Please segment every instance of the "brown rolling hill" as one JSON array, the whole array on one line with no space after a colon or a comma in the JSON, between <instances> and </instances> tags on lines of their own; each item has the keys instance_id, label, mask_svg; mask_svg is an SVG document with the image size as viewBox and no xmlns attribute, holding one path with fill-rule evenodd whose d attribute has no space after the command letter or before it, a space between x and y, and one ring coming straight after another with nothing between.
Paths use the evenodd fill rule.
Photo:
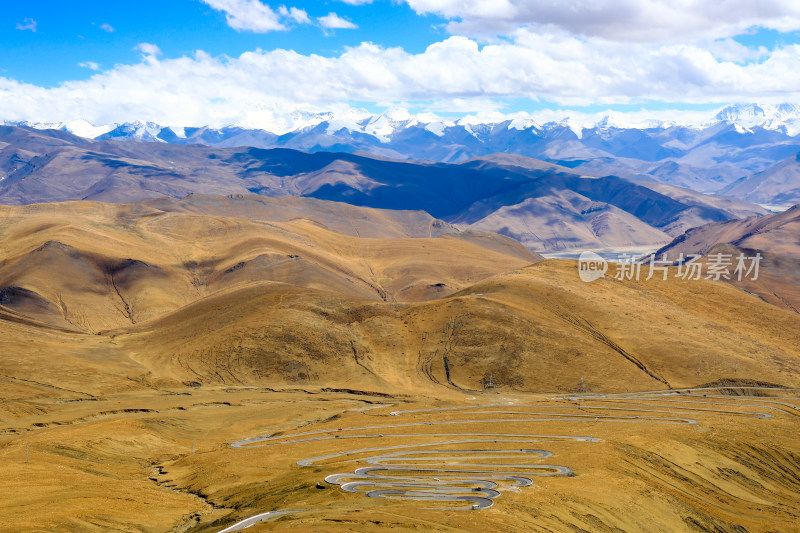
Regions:
<instances>
[{"instance_id":1,"label":"brown rolling hill","mask_svg":"<svg viewBox=\"0 0 800 533\"><path fill-rule=\"evenodd\" d=\"M589 284L579 282L574 261L546 261L484 280L447 298L418 303L394 304L361 301L326 292L255 283L209 297L155 321L114 334L115 341L131 352L131 356L155 375L168 375L175 380L235 384L255 383L316 384L345 388L402 392L432 392L440 388L478 392L491 374L495 382L517 391L576 391L582 380L590 390L640 390L691 386L739 375L775 383L800 385L800 318L726 284L707 281L623 282L609 279Z\"/></svg>"},{"instance_id":2,"label":"brown rolling hill","mask_svg":"<svg viewBox=\"0 0 800 533\"><path fill-rule=\"evenodd\" d=\"M672 254L705 254L718 244L725 243L747 248L757 249L800 259L800 204L780 213L763 217L753 217L721 223L709 224L690 230L657 253L668 252Z\"/></svg>"},{"instance_id":3,"label":"brown rolling hill","mask_svg":"<svg viewBox=\"0 0 800 533\"><path fill-rule=\"evenodd\" d=\"M665 253L670 260L676 260L682 255L705 255L704 262L708 262L710 256L720 254L733 257L734 264L741 254L748 258L761 254L758 279L753 280L751 276L743 276L742 280L733 275L729 282L762 298L771 303L800 313L800 206L795 206L784 212L764 217L754 217L722 223L705 225L691 230L655 253L660 257Z\"/></svg>"},{"instance_id":4,"label":"brown rolling hill","mask_svg":"<svg viewBox=\"0 0 800 533\"><path fill-rule=\"evenodd\" d=\"M483 232L459 230L424 213L384 211L310 199L215 198L193 196L177 202L165 199L133 204L65 203L3 208L0 212L3 259L0 263L0 297L5 307L57 326L92 332L150 320L214 293L254 281L324 290L363 300L414 301L446 296L486 277L540 260L538 256L507 237ZM330 231L328 224L342 232Z\"/></svg>"},{"instance_id":5,"label":"brown rolling hill","mask_svg":"<svg viewBox=\"0 0 800 533\"><path fill-rule=\"evenodd\" d=\"M762 302L743 291L711 281L624 282L608 278L588 285L579 281L574 262L544 261L509 239L488 233L462 233L423 214L374 210L307 199L218 198L198 196L179 201L155 200L132 204L70 203L3 208L1 232L0 301L8 322L73 333L76 339L87 333L111 337L116 349L154 380L226 384L310 383L401 392L416 390L478 390L489 375L518 391L569 390L582 380L596 388L620 390L689 386L730 376L734 369L746 377L779 383L797 383L798 317ZM350 219L349 235L333 231L326 225L343 224Z\"/></svg>"},{"instance_id":6,"label":"brown rolling hill","mask_svg":"<svg viewBox=\"0 0 800 533\"><path fill-rule=\"evenodd\" d=\"M218 532L246 518L273 510L306 510L252 526L252 531L384 531L405 528L442 531L784 531L794 523L800 455L797 445L796 391L777 388L750 390L747 386L800 387L800 317L723 282L670 280L580 282L576 261L541 260L513 241L488 233L448 233L450 227L418 213L369 210L316 201L192 196L180 201L155 200L131 204L77 202L0 209L0 463L2 467L0 521L13 531ZM362 466L347 450L451 450L454 435L483 441L454 446L462 452L470 446L516 454L522 445L554 451L553 464L570 466L576 476L538 477L532 487L511 487L485 512L431 510L428 503L362 497L325 482L325 477ZM575 393L627 392L709 385L715 389L656 396L571 399ZM286 436L281 446L237 449L230 443L259 435ZM297 461L325 454L337 461L304 468ZM486 440L493 433L513 436L512 442ZM563 435L588 436L595 441L573 442ZM737 393L754 395L735 403Z\"/></svg>"}]
</instances>

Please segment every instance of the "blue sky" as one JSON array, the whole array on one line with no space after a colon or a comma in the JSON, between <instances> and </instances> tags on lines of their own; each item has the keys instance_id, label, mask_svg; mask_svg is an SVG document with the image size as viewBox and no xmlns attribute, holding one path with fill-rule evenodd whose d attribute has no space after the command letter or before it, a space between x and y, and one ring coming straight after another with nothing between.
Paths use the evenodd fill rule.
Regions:
<instances>
[{"instance_id":1,"label":"blue sky","mask_svg":"<svg viewBox=\"0 0 800 533\"><path fill-rule=\"evenodd\" d=\"M322 17L332 12L347 20L357 22L356 29L327 30L313 25L292 25L288 30L262 33L236 31L227 25L225 14L197 0L141 0L133 3L98 1L66 2L48 1L16 2L3 8L3 27L0 36L0 75L46 87L53 87L64 81L90 78L92 71L78 64L92 62L105 68L137 62L139 55L135 48L139 42L155 43L167 58L189 55L199 48L213 55L239 56L243 52L256 49L291 49L303 54L318 54L330 57L340 54L346 46L356 46L365 40L389 47L401 47L412 53L419 53L432 43L446 38L445 20L435 15L420 16L405 4L396 5L386 0L359 7L336 1L294 2L311 16ZM36 31L16 30L17 25L27 19L36 21ZM286 5L272 1L273 6Z\"/></svg>"},{"instance_id":2,"label":"blue sky","mask_svg":"<svg viewBox=\"0 0 800 533\"><path fill-rule=\"evenodd\" d=\"M596 0L589 4L576 0L348 0L273 2L266 0L144 0L136 2L61 2L36 0L5 5L0 20L0 120L65 121L83 118L95 124L136 120L185 125L240 123L280 130L300 125L312 114L327 112L346 117L400 106L414 113L434 113L440 116L579 113L594 114L609 110L633 114L706 113L732 102L795 102L800 100L800 5L793 0L691 0L669 3L658 0Z\"/></svg>"}]
</instances>

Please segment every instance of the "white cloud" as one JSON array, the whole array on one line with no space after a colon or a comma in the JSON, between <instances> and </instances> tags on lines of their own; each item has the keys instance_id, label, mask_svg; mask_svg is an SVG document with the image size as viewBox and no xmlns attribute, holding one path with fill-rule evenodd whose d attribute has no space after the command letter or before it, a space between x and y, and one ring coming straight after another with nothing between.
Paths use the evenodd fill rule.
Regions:
<instances>
[{"instance_id":1,"label":"white cloud","mask_svg":"<svg viewBox=\"0 0 800 533\"><path fill-rule=\"evenodd\" d=\"M227 22L230 27L238 31L247 31L257 33L263 33L288 30L292 24L313 24L312 19L304 9L282 5L274 9L258 0L200 0L215 9L225 13ZM334 13L316 19L322 28L333 29L355 28L356 26L348 21L339 17Z\"/></svg>"},{"instance_id":2,"label":"white cloud","mask_svg":"<svg viewBox=\"0 0 800 533\"><path fill-rule=\"evenodd\" d=\"M247 52L236 58L214 57L200 51L189 57L163 58L156 44L142 43L136 47L142 54L141 62L96 73L89 80L71 81L48 89L0 77L0 119L43 121L86 119L96 124L143 120L178 126L203 125L221 126L236 123L282 131L309 119L307 114L331 110L348 111L350 102L408 103L439 112L501 112L492 100L526 98L553 102L565 106L606 105L647 101L695 103L699 104L758 101L769 102L800 101L800 45L790 45L759 53L759 59L746 63L730 60L729 54L738 55L731 43L718 43L722 51L699 45L662 45L612 42L604 39L519 31L510 39L482 46L474 40L456 35L413 55L400 48L387 48L366 42L337 56L305 55L285 50Z\"/></svg>"},{"instance_id":3,"label":"white cloud","mask_svg":"<svg viewBox=\"0 0 800 533\"><path fill-rule=\"evenodd\" d=\"M707 121L716 114L717 110L709 111L701 111L674 109L668 109L655 111L649 110L644 110L621 112L607 110L590 113L549 109L527 113L521 112L503 116L510 119L530 119L539 124L545 124L553 122L563 122L567 121L578 126L590 128L606 118L613 125L633 127L641 127L648 126L653 121L669 122L684 125L696 125Z\"/></svg>"},{"instance_id":4,"label":"white cloud","mask_svg":"<svg viewBox=\"0 0 800 533\"><path fill-rule=\"evenodd\" d=\"M335 13L332 12L325 16L316 18L323 28L330 29L354 29L358 27L351 22L345 19L340 17Z\"/></svg>"},{"instance_id":5,"label":"white cloud","mask_svg":"<svg viewBox=\"0 0 800 533\"><path fill-rule=\"evenodd\" d=\"M162 52L158 46L154 44L148 43L140 43L133 49L141 52L145 56L154 57L162 55Z\"/></svg>"},{"instance_id":6,"label":"white cloud","mask_svg":"<svg viewBox=\"0 0 800 533\"><path fill-rule=\"evenodd\" d=\"M425 111L433 113L472 113L487 114L491 113L499 115L503 115L501 111L504 105L501 101L489 98L450 98L435 100L423 103L422 107Z\"/></svg>"},{"instance_id":7,"label":"white cloud","mask_svg":"<svg viewBox=\"0 0 800 533\"><path fill-rule=\"evenodd\" d=\"M279 15L268 6L257 0L201 0L214 9L225 12L227 22L230 27L238 31L247 31L261 33L286 29Z\"/></svg>"},{"instance_id":8,"label":"white cloud","mask_svg":"<svg viewBox=\"0 0 800 533\"><path fill-rule=\"evenodd\" d=\"M294 7L288 8L282 5L278 9L279 14L283 17L288 18L300 24L310 24L311 22L310 18L305 10Z\"/></svg>"},{"instance_id":9,"label":"white cloud","mask_svg":"<svg viewBox=\"0 0 800 533\"><path fill-rule=\"evenodd\" d=\"M100 70L100 66L99 63L91 61L87 61L85 62L81 62L77 65L83 68L87 68L91 70L98 71Z\"/></svg>"},{"instance_id":10,"label":"white cloud","mask_svg":"<svg viewBox=\"0 0 800 533\"><path fill-rule=\"evenodd\" d=\"M110 24L106 23L102 23L100 26L100 28L104 31L109 33L113 33L115 30Z\"/></svg>"},{"instance_id":11,"label":"white cloud","mask_svg":"<svg viewBox=\"0 0 800 533\"><path fill-rule=\"evenodd\" d=\"M37 30L37 23L34 19L30 18L26 18L21 22L16 23L16 29L24 31L29 30L35 33Z\"/></svg>"},{"instance_id":12,"label":"white cloud","mask_svg":"<svg viewBox=\"0 0 800 533\"><path fill-rule=\"evenodd\" d=\"M419 14L435 14L452 20L448 27L452 33L471 35L509 34L521 27L530 26L541 32L565 31L569 34L603 38L616 41L649 42L691 42L735 36L755 26L785 31L800 30L800 3L795 0L677 0L673 1L653 0L404 0Z\"/></svg>"}]
</instances>

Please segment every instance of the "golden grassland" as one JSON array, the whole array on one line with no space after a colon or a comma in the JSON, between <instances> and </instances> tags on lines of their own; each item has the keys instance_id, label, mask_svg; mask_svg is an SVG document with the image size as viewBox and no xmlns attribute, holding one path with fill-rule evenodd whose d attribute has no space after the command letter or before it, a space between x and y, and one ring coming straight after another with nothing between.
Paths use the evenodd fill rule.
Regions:
<instances>
[{"instance_id":1,"label":"golden grassland","mask_svg":"<svg viewBox=\"0 0 800 533\"><path fill-rule=\"evenodd\" d=\"M796 438L798 416L785 413L761 420L713 413L701 416L696 426L610 420L475 423L447 426L447 432L593 436L600 442L536 442L531 445L553 451L552 463L571 467L576 477L536 478L534 486L504 492L491 508L481 511L430 510L424 502L391 501L347 493L323 481L328 474L352 471L355 465L341 464L302 467L295 464L300 459L364 447L423 444L437 439L406 436L408 429L384 429L378 438L337 439L246 449L230 448L231 442L254 435L328 430L332 435L349 428L399 423L389 410L487 404L564 406L576 414L581 412L574 401L497 390L473 395L446 393L435 399L354 395L313 390L276 391L243 387L212 387L207 390L179 389L117 394L86 401L39 400L38 405L49 412L16 417L14 434L2 438L0 458L4 466L2 524L14 531L217 531L249 516L273 510L307 510L256 525L250 531L377 531L390 529L436 531L794 531L799 513L797 499L800 452ZM402 422L458 420L489 415L465 415L458 412L403 417Z\"/></svg>"},{"instance_id":2,"label":"golden grassland","mask_svg":"<svg viewBox=\"0 0 800 533\"><path fill-rule=\"evenodd\" d=\"M12 287L0 309L0 528L15 531L218 531L252 515L275 510L305 510L259 523L249 530L337 531L397 529L447 531L798 531L800 462L797 410L781 406L765 419L741 413L775 406L744 388L748 384L800 388L800 316L727 284L709 281L579 281L575 261L541 261L501 238L452 236L409 238L398 227L368 239L332 231L313 218L273 221L160 210L150 204L71 203L0 210L0 289ZM504 433L595 437L599 442L543 441L555 464L569 466L577 476L536 478L534 486L502 491L492 507L479 511L432 510L424 503L365 497L324 482L326 475L353 471L354 464L333 461L302 468L297 460L375 445L423 445L439 438L423 435L444 427L451 433ZM723 397L635 400L661 413L647 413L627 404L610 416L566 397L576 393L611 393L696 387L724 380ZM571 417L492 415L480 412L446 411L391 416L395 410L474 406L496 404L542 412L561 409ZM231 443L257 435L321 430L328 439L236 450ZM420 425L371 431L370 437L336 438L354 428L400 422ZM797 390L767 393L797 406ZM696 425L643 418L697 418Z\"/></svg>"}]
</instances>

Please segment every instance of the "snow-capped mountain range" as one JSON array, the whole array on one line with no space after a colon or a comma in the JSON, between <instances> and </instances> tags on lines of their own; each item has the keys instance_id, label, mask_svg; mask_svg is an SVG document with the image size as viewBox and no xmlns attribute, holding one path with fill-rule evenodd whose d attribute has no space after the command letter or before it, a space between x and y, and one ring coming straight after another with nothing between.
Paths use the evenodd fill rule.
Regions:
<instances>
[{"instance_id":1,"label":"snow-capped mountain range","mask_svg":"<svg viewBox=\"0 0 800 533\"><path fill-rule=\"evenodd\" d=\"M392 136L405 129L419 127L441 137L450 129L459 127L477 137L488 128L502 124L511 130L543 132L554 129L569 128L580 139L584 130L635 129L664 129L675 127L703 129L723 123L740 126L742 131L760 128L781 132L792 137L800 135L800 104L776 104L739 104L726 107L709 119L700 121L680 120L667 121L654 119L633 120L625 113L610 112L597 119L589 115L565 116L560 120L540 123L531 118L510 118L503 120L490 120L469 116L454 120L446 119L430 113L413 114L401 107L390 108L380 114L372 114L352 112L340 117L332 113L303 114L288 121L295 126L277 128L273 131L234 124L222 128L167 126L149 122L132 122L95 125L84 119L77 119L65 122L36 122L4 121L5 125L21 125L41 129L57 129L92 139L108 136L142 141L171 142L164 137L187 138L186 130L195 131L200 130L221 131L235 129L270 133L278 136L312 130L323 124L327 134L333 135L342 130L369 135L385 143L391 142Z\"/></svg>"},{"instance_id":2,"label":"snow-capped mountain range","mask_svg":"<svg viewBox=\"0 0 800 533\"><path fill-rule=\"evenodd\" d=\"M155 142L175 144L198 144L215 147L290 148L310 152L368 153L385 158L456 163L494 153L518 154L564 165L587 175L613 175L645 181L658 181L706 192L716 192L747 176L761 172L800 152L800 104L740 104L726 107L713 116L700 120L677 119L670 121L634 118L639 116L621 113L609 113L600 117L583 115L568 117L555 121L539 122L528 116L503 117L490 120L469 116L452 121L432 114L412 114L402 108L391 108L378 115L350 110L342 114L328 113L291 115L286 121L287 126L272 131L235 125L220 128L166 126L150 122L134 122L96 126L84 120L54 123L5 123L41 129L54 129L97 140Z\"/></svg>"},{"instance_id":3,"label":"snow-capped mountain range","mask_svg":"<svg viewBox=\"0 0 800 533\"><path fill-rule=\"evenodd\" d=\"M791 136L797 136L800 132L800 106L795 104L785 104L778 105L760 104L735 105L726 107L715 116L714 121L735 124L747 129L759 127L768 130L783 131Z\"/></svg>"}]
</instances>

